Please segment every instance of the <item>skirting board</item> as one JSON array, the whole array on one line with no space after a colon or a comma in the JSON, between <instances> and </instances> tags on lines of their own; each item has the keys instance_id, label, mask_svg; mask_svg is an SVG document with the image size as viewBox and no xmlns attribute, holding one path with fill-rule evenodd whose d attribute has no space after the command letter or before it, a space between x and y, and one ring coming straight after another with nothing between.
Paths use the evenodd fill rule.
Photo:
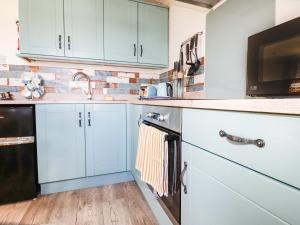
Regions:
<instances>
[{"instance_id":1,"label":"skirting board","mask_svg":"<svg viewBox=\"0 0 300 225\"><path fill-rule=\"evenodd\" d=\"M133 177L130 172L123 172L121 173L117 173L98 176L81 178L77 179L56 182L50 183L41 184L41 195L46 195L48 194L61 192L75 190L86 188L90 188L95 187L120 183L132 181L134 180Z\"/></svg>"},{"instance_id":2,"label":"skirting board","mask_svg":"<svg viewBox=\"0 0 300 225\"><path fill-rule=\"evenodd\" d=\"M157 220L160 225L173 225L173 224L161 206L158 201L154 196L154 195L151 191L147 185L147 184L140 180L140 178L136 171L133 170L132 173L133 177L134 177L137 184L144 196L148 204Z\"/></svg>"}]
</instances>

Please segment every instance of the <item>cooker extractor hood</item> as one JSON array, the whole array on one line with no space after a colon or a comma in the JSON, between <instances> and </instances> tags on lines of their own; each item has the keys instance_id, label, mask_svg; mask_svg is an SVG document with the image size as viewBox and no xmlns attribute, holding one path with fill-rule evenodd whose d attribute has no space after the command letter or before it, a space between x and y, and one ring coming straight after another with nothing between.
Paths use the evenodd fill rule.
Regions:
<instances>
[{"instance_id":1,"label":"cooker extractor hood","mask_svg":"<svg viewBox=\"0 0 300 225\"><path fill-rule=\"evenodd\" d=\"M216 7L220 4L221 4L227 0L220 0L176 0L178 1L187 3L195 5L202 7L208 8L210 9Z\"/></svg>"}]
</instances>

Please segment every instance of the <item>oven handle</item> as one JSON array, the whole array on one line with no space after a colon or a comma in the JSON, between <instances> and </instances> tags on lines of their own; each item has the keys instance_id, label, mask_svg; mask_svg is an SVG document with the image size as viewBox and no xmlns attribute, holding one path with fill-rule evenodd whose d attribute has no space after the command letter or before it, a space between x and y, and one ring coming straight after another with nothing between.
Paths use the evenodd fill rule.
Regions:
<instances>
[{"instance_id":1,"label":"oven handle","mask_svg":"<svg viewBox=\"0 0 300 225\"><path fill-rule=\"evenodd\" d=\"M181 171L180 180L182 185L184 189L183 189L185 194L187 194L187 186L184 182L183 179L187 170L187 162L184 162L184 168L182 172Z\"/></svg>"}]
</instances>

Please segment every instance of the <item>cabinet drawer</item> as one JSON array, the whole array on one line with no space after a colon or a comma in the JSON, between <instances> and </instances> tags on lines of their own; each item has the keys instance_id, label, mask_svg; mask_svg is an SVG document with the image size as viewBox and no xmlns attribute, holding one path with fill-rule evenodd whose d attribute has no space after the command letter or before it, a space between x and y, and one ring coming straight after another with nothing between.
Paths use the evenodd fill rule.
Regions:
<instances>
[{"instance_id":1,"label":"cabinet drawer","mask_svg":"<svg viewBox=\"0 0 300 225\"><path fill-rule=\"evenodd\" d=\"M183 111L183 140L197 146L238 163L300 189L300 177L297 171L300 171L300 140L299 135L300 121L300 117L294 116L289 116L262 114L208 110L201 110L187 109ZM219 133L222 129L226 133L240 137L251 139L263 139L266 145L262 148L250 144L248 145L237 144L229 141L225 138L220 137Z\"/></svg>"},{"instance_id":2,"label":"cabinet drawer","mask_svg":"<svg viewBox=\"0 0 300 225\"><path fill-rule=\"evenodd\" d=\"M183 221L189 221L182 224L187 224L191 225L196 224L225 225L242 225L281 224L300 224L299 210L300 206L300 191L244 167L225 159L185 143L183 145L183 162L187 162L187 171L184 182L187 186L187 194L182 193L182 199L183 207L190 207L188 211L183 208Z\"/></svg>"}]
</instances>

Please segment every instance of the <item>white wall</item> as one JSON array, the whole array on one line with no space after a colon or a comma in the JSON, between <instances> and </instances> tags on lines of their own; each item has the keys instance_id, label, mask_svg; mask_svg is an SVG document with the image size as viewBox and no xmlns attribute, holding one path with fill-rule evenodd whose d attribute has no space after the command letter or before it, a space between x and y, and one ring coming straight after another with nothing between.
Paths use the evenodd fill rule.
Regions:
<instances>
[{"instance_id":1,"label":"white wall","mask_svg":"<svg viewBox=\"0 0 300 225\"><path fill-rule=\"evenodd\" d=\"M173 0L169 2L170 12L169 10L170 16L170 66L172 69L174 61L178 61L179 57L180 46L182 42L193 35L198 32L205 32L206 16L208 10L200 7L187 4ZM205 51L205 39L203 36L203 40L201 52L202 52L201 56L203 56Z\"/></svg>"},{"instance_id":2,"label":"white wall","mask_svg":"<svg viewBox=\"0 0 300 225\"><path fill-rule=\"evenodd\" d=\"M207 10L202 8L178 2L174 0L161 0L162 3L167 4L170 8L170 44L169 48L170 64L170 68L173 68L173 62L178 60L179 48L182 41L197 32L205 29L205 15ZM0 64L28 64L28 62L16 56L17 40L17 30L15 22L18 20L18 0L0 0L0 52ZM87 65L82 65L65 63L49 62L32 62L31 65L57 66L93 69L98 69L124 71L147 72L159 73L164 71L144 69L137 69L120 67Z\"/></svg>"},{"instance_id":3,"label":"white wall","mask_svg":"<svg viewBox=\"0 0 300 225\"><path fill-rule=\"evenodd\" d=\"M300 0L276 0L276 24L280 24L282 23L298 17L300 17Z\"/></svg>"}]
</instances>

